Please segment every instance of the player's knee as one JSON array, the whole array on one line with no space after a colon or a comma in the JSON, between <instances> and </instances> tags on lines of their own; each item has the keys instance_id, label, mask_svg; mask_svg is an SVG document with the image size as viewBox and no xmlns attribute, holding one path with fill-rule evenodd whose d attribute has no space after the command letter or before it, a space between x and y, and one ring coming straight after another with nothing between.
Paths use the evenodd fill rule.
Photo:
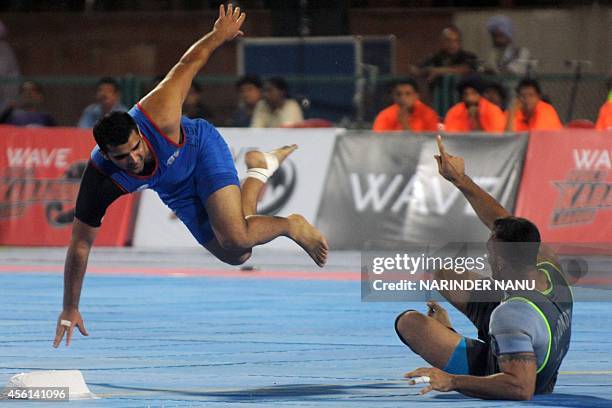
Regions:
<instances>
[{"instance_id":1,"label":"player's knee","mask_svg":"<svg viewBox=\"0 0 612 408\"><path fill-rule=\"evenodd\" d=\"M223 260L226 263L231 265L238 266L244 264L251 257L252 253L252 251L247 251L240 255L236 256L230 256Z\"/></svg>"},{"instance_id":2,"label":"player's knee","mask_svg":"<svg viewBox=\"0 0 612 408\"><path fill-rule=\"evenodd\" d=\"M411 340L415 338L415 336L419 334L426 322L427 316L414 310L408 310L399 315L396 319L395 324L395 329L399 337L405 344L410 345Z\"/></svg>"},{"instance_id":3,"label":"player's knee","mask_svg":"<svg viewBox=\"0 0 612 408\"><path fill-rule=\"evenodd\" d=\"M246 234L238 233L232 233L217 238L221 247L228 251L233 251L238 252L247 251L251 249L251 245Z\"/></svg>"}]
</instances>

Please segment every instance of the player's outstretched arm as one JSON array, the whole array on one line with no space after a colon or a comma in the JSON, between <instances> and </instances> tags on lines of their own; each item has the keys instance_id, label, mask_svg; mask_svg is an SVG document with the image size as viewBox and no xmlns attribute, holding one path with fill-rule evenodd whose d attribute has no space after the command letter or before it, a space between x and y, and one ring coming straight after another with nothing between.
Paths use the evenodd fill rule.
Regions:
<instances>
[{"instance_id":1,"label":"player's outstretched arm","mask_svg":"<svg viewBox=\"0 0 612 408\"><path fill-rule=\"evenodd\" d=\"M58 319L56 330L56 335L52 346L58 347L60 344L65 333L66 335L66 346L70 344L71 339L74 328L77 327L81 333L86 336L88 335L78 308L82 286L86 270L89 254L99 228L92 227L82 222L75 218L73 225L72 236L68 249L65 263L64 282L63 310Z\"/></svg>"},{"instance_id":2,"label":"player's outstretched arm","mask_svg":"<svg viewBox=\"0 0 612 408\"><path fill-rule=\"evenodd\" d=\"M533 397L535 389L537 364L534 353L502 354L499 359L500 373L487 376L459 375L451 374L437 368L419 368L406 374L405 378L412 378L408 384L415 384L422 381L430 383L421 390L419 394L425 394L433 390L444 392L456 391L469 396L484 399L515 400L529 400ZM426 377L426 380L416 381L418 377Z\"/></svg>"},{"instance_id":3,"label":"player's outstretched arm","mask_svg":"<svg viewBox=\"0 0 612 408\"><path fill-rule=\"evenodd\" d=\"M193 44L184 54L178 62L170 71L157 87L141 100L141 104L157 125L165 132L172 136L175 134L178 139L179 126L182 110L182 105L194 78L207 62L213 51L226 42L244 34L240 29L246 18L246 14L230 3L227 8L221 5L219 11L219 16L214 25L213 30Z\"/></svg>"},{"instance_id":4,"label":"player's outstretched arm","mask_svg":"<svg viewBox=\"0 0 612 408\"><path fill-rule=\"evenodd\" d=\"M440 154L435 156L438 166L440 174L446 179L454 184L464 195L482 222L491 230L496 219L507 217L512 215L499 202L475 183L470 177L465 174L464 158L457 156L453 156L447 153L443 144L441 136L437 136L437 141Z\"/></svg>"}]
</instances>

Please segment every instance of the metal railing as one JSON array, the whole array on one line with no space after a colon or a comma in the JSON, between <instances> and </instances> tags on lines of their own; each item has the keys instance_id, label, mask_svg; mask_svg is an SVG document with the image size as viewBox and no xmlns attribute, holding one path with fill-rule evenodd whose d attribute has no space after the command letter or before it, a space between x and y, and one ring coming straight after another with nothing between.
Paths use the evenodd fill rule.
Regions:
<instances>
[{"instance_id":1,"label":"metal railing","mask_svg":"<svg viewBox=\"0 0 612 408\"><path fill-rule=\"evenodd\" d=\"M300 102L307 117L322 117L347 127L367 127L378 111L390 104L389 85L397 78L390 76L370 76L366 77L344 76L288 76L287 80L292 91L291 96ZM602 74L583 74L577 82L573 74L542 74L537 76L545 96L556 108L562 120L581 119L595 120L599 109L607 97L607 77ZM45 95L44 109L54 115L61 125L74 126L85 106L93 102L95 97L95 87L99 77L87 76L25 76L18 78L0 78L0 87L17 85L26 80L33 80L41 84ZM195 79L203 87L203 102L214 114L211 121L217 126L227 125L236 105L237 95L235 84L238 77L233 75L202 75ZM447 110L460 99L456 89L459 77L447 76L440 79L434 88L422 80L420 86L422 100L430 104L443 117ZM122 102L127 106L133 105L152 88L154 77L128 74L117 78L122 88ZM503 84L511 95L519 77L498 77L494 79Z\"/></svg>"}]
</instances>

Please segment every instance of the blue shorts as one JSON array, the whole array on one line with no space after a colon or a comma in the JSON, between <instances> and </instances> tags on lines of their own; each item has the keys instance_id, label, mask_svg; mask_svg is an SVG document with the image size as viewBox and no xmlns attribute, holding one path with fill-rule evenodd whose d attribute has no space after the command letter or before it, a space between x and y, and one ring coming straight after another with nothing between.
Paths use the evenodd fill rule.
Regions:
<instances>
[{"instance_id":1,"label":"blue shorts","mask_svg":"<svg viewBox=\"0 0 612 408\"><path fill-rule=\"evenodd\" d=\"M171 207L177 216L186 226L197 241L203 245L215 237L205 207L205 203L212 194L225 187L232 185L240 186L240 184L232 155L227 144L219 133L212 126L208 124L212 129L207 129L206 135L200 140L201 144L198 147L195 167L190 185L185 188L178 200L174 199Z\"/></svg>"}]
</instances>

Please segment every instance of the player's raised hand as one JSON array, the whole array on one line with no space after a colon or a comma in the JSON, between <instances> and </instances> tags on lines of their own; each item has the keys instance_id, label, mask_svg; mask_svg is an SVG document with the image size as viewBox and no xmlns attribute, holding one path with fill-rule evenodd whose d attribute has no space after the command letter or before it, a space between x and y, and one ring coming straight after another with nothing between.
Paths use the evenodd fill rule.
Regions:
<instances>
[{"instance_id":1,"label":"player's raised hand","mask_svg":"<svg viewBox=\"0 0 612 408\"><path fill-rule=\"evenodd\" d=\"M437 142L439 151L439 155L434 156L438 164L439 173L446 179L454 183L460 180L465 174L464 160L462 157L449 155L446 151L440 135L437 135Z\"/></svg>"},{"instance_id":2,"label":"player's raised hand","mask_svg":"<svg viewBox=\"0 0 612 408\"><path fill-rule=\"evenodd\" d=\"M234 39L235 37L245 35L240 29L246 18L246 14L241 11L240 7L234 7L230 2L226 7L222 4L220 5L219 12L219 16L214 25L213 31L219 34L224 41L228 41Z\"/></svg>"},{"instance_id":3,"label":"player's raised hand","mask_svg":"<svg viewBox=\"0 0 612 408\"><path fill-rule=\"evenodd\" d=\"M63 310L59 317L56 328L56 335L53 343L53 347L57 348L61 343L64 334L66 334L66 346L69 346L72 336L74 328L77 327L82 335L87 336L89 335L85 328L80 312L76 309L72 309L68 310Z\"/></svg>"}]
</instances>

